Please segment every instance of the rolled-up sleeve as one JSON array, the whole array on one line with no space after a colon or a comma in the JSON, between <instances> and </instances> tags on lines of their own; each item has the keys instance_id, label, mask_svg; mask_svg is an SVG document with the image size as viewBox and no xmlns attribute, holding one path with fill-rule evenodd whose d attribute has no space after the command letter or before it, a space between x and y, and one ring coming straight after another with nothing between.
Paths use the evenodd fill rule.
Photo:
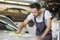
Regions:
<instances>
[{"instance_id":1,"label":"rolled-up sleeve","mask_svg":"<svg viewBox=\"0 0 60 40\"><path fill-rule=\"evenodd\" d=\"M47 10L45 12L45 19L47 19L52 18L52 17L51 13Z\"/></svg>"},{"instance_id":2,"label":"rolled-up sleeve","mask_svg":"<svg viewBox=\"0 0 60 40\"><path fill-rule=\"evenodd\" d=\"M28 20L32 20L33 16L31 12L27 17Z\"/></svg>"}]
</instances>

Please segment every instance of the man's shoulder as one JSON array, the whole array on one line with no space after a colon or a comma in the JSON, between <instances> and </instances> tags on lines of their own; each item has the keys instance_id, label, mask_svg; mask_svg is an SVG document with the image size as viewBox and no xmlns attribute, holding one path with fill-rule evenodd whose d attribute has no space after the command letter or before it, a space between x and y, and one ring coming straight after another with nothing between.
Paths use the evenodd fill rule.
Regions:
<instances>
[{"instance_id":1,"label":"man's shoulder","mask_svg":"<svg viewBox=\"0 0 60 40\"><path fill-rule=\"evenodd\" d=\"M29 15L33 16L33 14L31 12Z\"/></svg>"}]
</instances>

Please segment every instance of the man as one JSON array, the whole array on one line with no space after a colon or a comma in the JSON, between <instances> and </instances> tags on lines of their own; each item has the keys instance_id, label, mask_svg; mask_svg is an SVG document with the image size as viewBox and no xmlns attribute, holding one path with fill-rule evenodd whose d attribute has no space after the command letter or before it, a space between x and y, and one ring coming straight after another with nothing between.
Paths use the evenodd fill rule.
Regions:
<instances>
[{"instance_id":1,"label":"man","mask_svg":"<svg viewBox=\"0 0 60 40\"><path fill-rule=\"evenodd\" d=\"M42 39L40 40L52 40L51 37L51 33L49 33L51 28L51 17L52 17L49 11L41 9L40 5L38 3L34 3L30 5L31 11L31 12L28 16L24 21L23 23L22 21L22 23L18 28L16 32L17 34L21 32L22 28L27 25L27 23L31 20L33 20L36 26L36 35L38 39L38 40ZM46 25L46 26L45 27L45 25ZM43 26L44 26L44 27L43 28ZM33 32L33 31L32 30L32 32Z\"/></svg>"}]
</instances>

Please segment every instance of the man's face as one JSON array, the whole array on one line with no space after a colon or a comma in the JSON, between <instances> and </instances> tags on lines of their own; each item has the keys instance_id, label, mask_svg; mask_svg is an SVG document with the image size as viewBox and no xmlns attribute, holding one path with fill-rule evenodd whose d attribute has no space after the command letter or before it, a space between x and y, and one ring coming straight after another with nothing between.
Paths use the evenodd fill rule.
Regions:
<instances>
[{"instance_id":1,"label":"man's face","mask_svg":"<svg viewBox=\"0 0 60 40\"><path fill-rule=\"evenodd\" d=\"M31 11L32 13L36 18L39 14L39 10L36 8L32 8Z\"/></svg>"}]
</instances>

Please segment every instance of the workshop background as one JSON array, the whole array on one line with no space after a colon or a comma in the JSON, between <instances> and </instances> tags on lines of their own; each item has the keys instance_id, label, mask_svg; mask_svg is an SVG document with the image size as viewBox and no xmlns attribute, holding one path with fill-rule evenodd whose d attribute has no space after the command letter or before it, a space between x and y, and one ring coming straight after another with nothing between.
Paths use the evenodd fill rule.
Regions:
<instances>
[{"instance_id":1,"label":"workshop background","mask_svg":"<svg viewBox=\"0 0 60 40\"><path fill-rule=\"evenodd\" d=\"M57 38L54 40L60 40L60 0L0 0L0 40L36 40L36 35L35 37L36 30L35 32L36 28L32 20L27 24L25 28L23 28L22 32L20 32L22 33L17 35L15 32L17 28L18 25L19 27L20 23L22 23L27 16L28 14L29 16L30 11L29 13L30 9L30 6L29 8L30 4L31 4L35 2L39 3L41 7L41 8L45 8L47 10L51 12L52 16L52 24L51 22L52 28L50 29L54 30L52 32L52 39ZM33 31L33 32L32 33L32 31Z\"/></svg>"}]
</instances>

